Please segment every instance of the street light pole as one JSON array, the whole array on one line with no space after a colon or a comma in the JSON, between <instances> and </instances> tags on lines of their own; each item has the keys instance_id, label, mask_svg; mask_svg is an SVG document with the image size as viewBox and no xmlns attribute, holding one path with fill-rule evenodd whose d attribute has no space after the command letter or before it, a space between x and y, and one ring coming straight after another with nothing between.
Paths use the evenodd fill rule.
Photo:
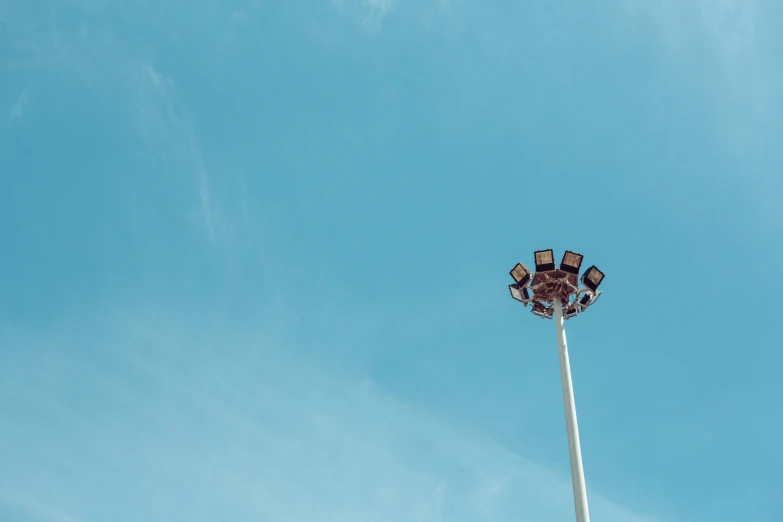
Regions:
<instances>
[{"instance_id":1,"label":"street light pole","mask_svg":"<svg viewBox=\"0 0 783 522\"><path fill-rule=\"evenodd\" d=\"M564 321L578 316L589 308L602 293L598 289L604 278L604 273L594 265L590 267L579 277L583 256L575 252L566 251L558 268L555 262L553 250L542 250L534 252L535 264L535 273L520 262L509 273L516 283L509 286L511 297L527 306L532 305L532 314L545 319L555 319L568 441L576 522L589 522L589 514L570 367L564 324Z\"/></svg>"},{"instance_id":2,"label":"street light pole","mask_svg":"<svg viewBox=\"0 0 783 522\"><path fill-rule=\"evenodd\" d=\"M570 459L574 503L577 522L590 522L585 481L582 461L577 418L566 337L562 307L559 299L554 299L554 320L556 327L563 394Z\"/></svg>"}]
</instances>

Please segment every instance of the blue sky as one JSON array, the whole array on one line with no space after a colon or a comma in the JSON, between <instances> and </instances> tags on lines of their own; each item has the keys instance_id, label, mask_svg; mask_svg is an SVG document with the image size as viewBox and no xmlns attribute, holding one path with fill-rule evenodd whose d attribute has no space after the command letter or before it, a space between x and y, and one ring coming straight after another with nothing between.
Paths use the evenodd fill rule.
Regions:
<instances>
[{"instance_id":1,"label":"blue sky","mask_svg":"<svg viewBox=\"0 0 783 522\"><path fill-rule=\"evenodd\" d=\"M541 248L575 249L607 273L603 297L590 312L567 324L592 519L607 522L778 521L783 507L780 318L783 309L770 284L782 256L783 134L782 4L758 0L545 2L482 2L465 0L215 1L5 0L0 8L0 520L15 522L189 521L361 522L566 521L573 513L554 327L508 298L509 269Z\"/></svg>"}]
</instances>

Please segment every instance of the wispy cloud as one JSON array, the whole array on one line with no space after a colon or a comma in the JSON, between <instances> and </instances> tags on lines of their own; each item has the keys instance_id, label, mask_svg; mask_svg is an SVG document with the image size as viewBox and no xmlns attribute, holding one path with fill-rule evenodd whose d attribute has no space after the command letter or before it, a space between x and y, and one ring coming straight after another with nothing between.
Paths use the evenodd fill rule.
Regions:
<instances>
[{"instance_id":1,"label":"wispy cloud","mask_svg":"<svg viewBox=\"0 0 783 522\"><path fill-rule=\"evenodd\" d=\"M53 513L78 513L78 521L183 520L358 521L452 521L537 520L543 522L568 519L572 511L569 479L509 451L478 434L473 436L399 402L361 376L336 373L279 341L225 330L184 329L161 319L118 323L96 322L107 335L99 336L82 326L60 334L35 338L0 332L5 348L0 354L0 411L6 427L0 434L0 445L13 451L3 452L0 501L45 506ZM610 522L646 522L653 520L636 515L595 494L591 504L596 518ZM70 520L53 516L43 520Z\"/></svg>"},{"instance_id":2,"label":"wispy cloud","mask_svg":"<svg viewBox=\"0 0 783 522\"><path fill-rule=\"evenodd\" d=\"M8 488L0 492L0 506L5 506L16 513L23 513L26 521L32 519L42 522L81 522L80 520L61 510L53 508L36 500L28 494L17 489Z\"/></svg>"},{"instance_id":3,"label":"wispy cloud","mask_svg":"<svg viewBox=\"0 0 783 522\"><path fill-rule=\"evenodd\" d=\"M375 29L379 28L382 21L387 15L393 11L396 1L394 0L333 0L335 6L342 11L357 18L364 27L368 29Z\"/></svg>"},{"instance_id":4,"label":"wispy cloud","mask_svg":"<svg viewBox=\"0 0 783 522\"><path fill-rule=\"evenodd\" d=\"M127 75L136 86L135 92L136 102L142 134L148 138L158 142L157 146L166 150L166 154L174 153L188 163L188 169L192 175L198 198L199 215L210 241L214 242L219 238L221 218L213 199L209 174L201 145L187 109L177 94L175 82L156 69L149 63L135 61L128 66Z\"/></svg>"},{"instance_id":5,"label":"wispy cloud","mask_svg":"<svg viewBox=\"0 0 783 522\"><path fill-rule=\"evenodd\" d=\"M191 175L197 217L211 242L220 241L225 226L213 195L211 179L203 148L187 108L177 93L177 83L131 49L137 47L135 42L123 41L120 35L85 22L75 26L64 21L60 23L58 10L51 11L49 23L41 24L23 8L0 12L0 19L11 28L11 52L6 67L14 73L29 71L34 79L34 73L46 70L64 73L64 77L79 82L79 87L98 98L125 97L118 106L135 106L142 136L155 146L163 155L180 163L180 170L185 170ZM244 2L229 10L227 35L231 35L235 27L243 22L258 4ZM11 107L5 119L5 125L9 127L22 118L30 102L28 91L23 91ZM76 2L73 7L89 19L104 10L96 9L92 2ZM218 41L220 18L206 23ZM164 2L165 7L172 8L170 3ZM203 22L199 29L205 31Z\"/></svg>"},{"instance_id":6,"label":"wispy cloud","mask_svg":"<svg viewBox=\"0 0 783 522\"><path fill-rule=\"evenodd\" d=\"M756 52L757 40L757 19L759 15L758 6L756 0L724 0L712 1L702 0L700 4L699 16L707 29L708 34L713 38L714 44L725 60L730 61L740 60Z\"/></svg>"},{"instance_id":7,"label":"wispy cloud","mask_svg":"<svg viewBox=\"0 0 783 522\"><path fill-rule=\"evenodd\" d=\"M759 13L755 0L742 1L730 0L703 1L685 3L672 0L658 0L654 2L624 2L619 4L621 9L631 14L653 20L672 51L680 50L691 45L693 39L709 39L710 47L727 57L735 57L751 51L756 37L756 19Z\"/></svg>"},{"instance_id":8,"label":"wispy cloud","mask_svg":"<svg viewBox=\"0 0 783 522\"><path fill-rule=\"evenodd\" d=\"M725 136L730 146L741 150L767 140L769 126L778 124L771 107L780 108L782 99L780 94L783 83L783 74L777 65L777 50L769 47L769 38L763 34L761 20L774 5L760 3L754 0L726 0L690 2L678 2L674 0L659 0L651 3L646 2L622 3L621 9L641 19L650 20L657 29L668 61L672 66L671 74L679 76L695 76L691 80L701 87L716 116L716 130Z\"/></svg>"},{"instance_id":9,"label":"wispy cloud","mask_svg":"<svg viewBox=\"0 0 783 522\"><path fill-rule=\"evenodd\" d=\"M745 181L755 206L749 213L760 223L780 223L782 215L778 199L781 188L776 166L779 147L779 115L783 107L783 70L779 65L779 49L775 45L777 27L768 21L778 19L783 12L775 2L759 2L755 0L701 0L697 2L679 2L675 0L659 0L655 2L622 2L622 9L633 7L634 18L651 21L659 36L666 72L673 80L665 83L681 82L699 94L697 104L706 108L705 130L723 143L720 153L735 158L742 171L737 173Z\"/></svg>"},{"instance_id":10,"label":"wispy cloud","mask_svg":"<svg viewBox=\"0 0 783 522\"><path fill-rule=\"evenodd\" d=\"M26 91L22 91L11 106L6 119L6 126L8 127L12 126L14 122L22 118L29 103L29 97Z\"/></svg>"}]
</instances>

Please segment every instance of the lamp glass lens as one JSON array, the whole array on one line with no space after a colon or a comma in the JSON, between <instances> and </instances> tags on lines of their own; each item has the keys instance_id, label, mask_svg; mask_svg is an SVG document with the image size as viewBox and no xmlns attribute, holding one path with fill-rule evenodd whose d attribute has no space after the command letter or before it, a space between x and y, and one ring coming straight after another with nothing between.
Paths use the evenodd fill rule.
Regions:
<instances>
[{"instance_id":1,"label":"lamp glass lens","mask_svg":"<svg viewBox=\"0 0 783 522\"><path fill-rule=\"evenodd\" d=\"M592 267L586 275L588 280L596 286L598 286L601 282L605 275L596 268Z\"/></svg>"},{"instance_id":2,"label":"lamp glass lens","mask_svg":"<svg viewBox=\"0 0 783 522\"><path fill-rule=\"evenodd\" d=\"M563 263L564 264L570 267L576 268L578 269L581 265L581 263L583 256L572 252L566 252L564 256Z\"/></svg>"},{"instance_id":3,"label":"lamp glass lens","mask_svg":"<svg viewBox=\"0 0 783 522\"><path fill-rule=\"evenodd\" d=\"M522 296L519 287L516 285L510 285L509 287L512 297L517 300L522 300Z\"/></svg>"},{"instance_id":4,"label":"lamp glass lens","mask_svg":"<svg viewBox=\"0 0 783 522\"><path fill-rule=\"evenodd\" d=\"M529 272L520 264L517 264L511 272L512 278L519 283L525 279Z\"/></svg>"},{"instance_id":5,"label":"lamp glass lens","mask_svg":"<svg viewBox=\"0 0 783 522\"><path fill-rule=\"evenodd\" d=\"M536 264L539 265L545 265L554 263L553 252L552 250L545 250L547 251L536 252L535 256Z\"/></svg>"}]
</instances>

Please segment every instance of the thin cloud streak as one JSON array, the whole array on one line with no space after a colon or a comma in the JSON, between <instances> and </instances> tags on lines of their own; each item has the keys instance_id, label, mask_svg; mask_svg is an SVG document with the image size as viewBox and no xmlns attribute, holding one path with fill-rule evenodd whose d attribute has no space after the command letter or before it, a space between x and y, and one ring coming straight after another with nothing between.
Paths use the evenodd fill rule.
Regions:
<instances>
[{"instance_id":1,"label":"thin cloud streak","mask_svg":"<svg viewBox=\"0 0 783 522\"><path fill-rule=\"evenodd\" d=\"M13 51L7 64L8 70L53 71L65 71L68 78L77 80L80 88L99 98L122 97L122 105L135 106L140 134L167 157L179 163L186 162L188 171L192 176L198 218L210 242L215 243L221 240L225 231L224 220L213 195L211 178L203 148L187 108L177 93L175 82L137 54L126 51L128 44L116 36L91 29L89 24L80 24L78 30L71 30L67 24L63 28L43 29L23 12L0 13L0 21L13 28ZM10 127L24 116L31 97L26 89L19 96L11 107L5 119L5 127ZM240 12L250 12L251 5ZM232 20L232 26L240 22Z\"/></svg>"},{"instance_id":2,"label":"thin cloud streak","mask_svg":"<svg viewBox=\"0 0 783 522\"><path fill-rule=\"evenodd\" d=\"M27 91L22 91L11 106L6 119L6 127L11 127L15 121L20 120L24 115L26 109L29 103L29 97Z\"/></svg>"},{"instance_id":3,"label":"thin cloud streak","mask_svg":"<svg viewBox=\"0 0 783 522\"><path fill-rule=\"evenodd\" d=\"M379 29L382 21L388 14L392 12L396 4L396 0L333 0L336 7L340 10L356 18L364 28L372 30Z\"/></svg>"},{"instance_id":4,"label":"thin cloud streak","mask_svg":"<svg viewBox=\"0 0 783 522\"><path fill-rule=\"evenodd\" d=\"M199 205L199 214L210 241L214 243L219 237L219 213L214 203L210 186L210 177L204 157L203 150L192 122L184 105L176 93L176 84L148 63L140 62L130 66L131 75L137 77L138 84L136 89L137 97L136 101L143 131L153 130L152 135L163 143L164 148L176 151L189 163L189 168L192 173L197 193Z\"/></svg>"},{"instance_id":5,"label":"thin cloud streak","mask_svg":"<svg viewBox=\"0 0 783 522\"><path fill-rule=\"evenodd\" d=\"M108 334L100 338L83 326L50 337L2 336L11 348L0 353L0 412L9 428L0 433L0 444L13 450L3 456L0 498L19 504L45 506L53 512L80 513L79 521L159 519L180 520L252 520L391 521L408 520L426 522L524 519L546 521L562 520L572 515L569 479L519 456L485 438L465 434L398 401L359 376L340 375L273 340L224 331L196 332L141 319L104 328ZM595 494L591 503L596 517L611 522L649 522L654 519L638 516ZM94 499L90 491L107 489L105 497Z\"/></svg>"}]
</instances>

